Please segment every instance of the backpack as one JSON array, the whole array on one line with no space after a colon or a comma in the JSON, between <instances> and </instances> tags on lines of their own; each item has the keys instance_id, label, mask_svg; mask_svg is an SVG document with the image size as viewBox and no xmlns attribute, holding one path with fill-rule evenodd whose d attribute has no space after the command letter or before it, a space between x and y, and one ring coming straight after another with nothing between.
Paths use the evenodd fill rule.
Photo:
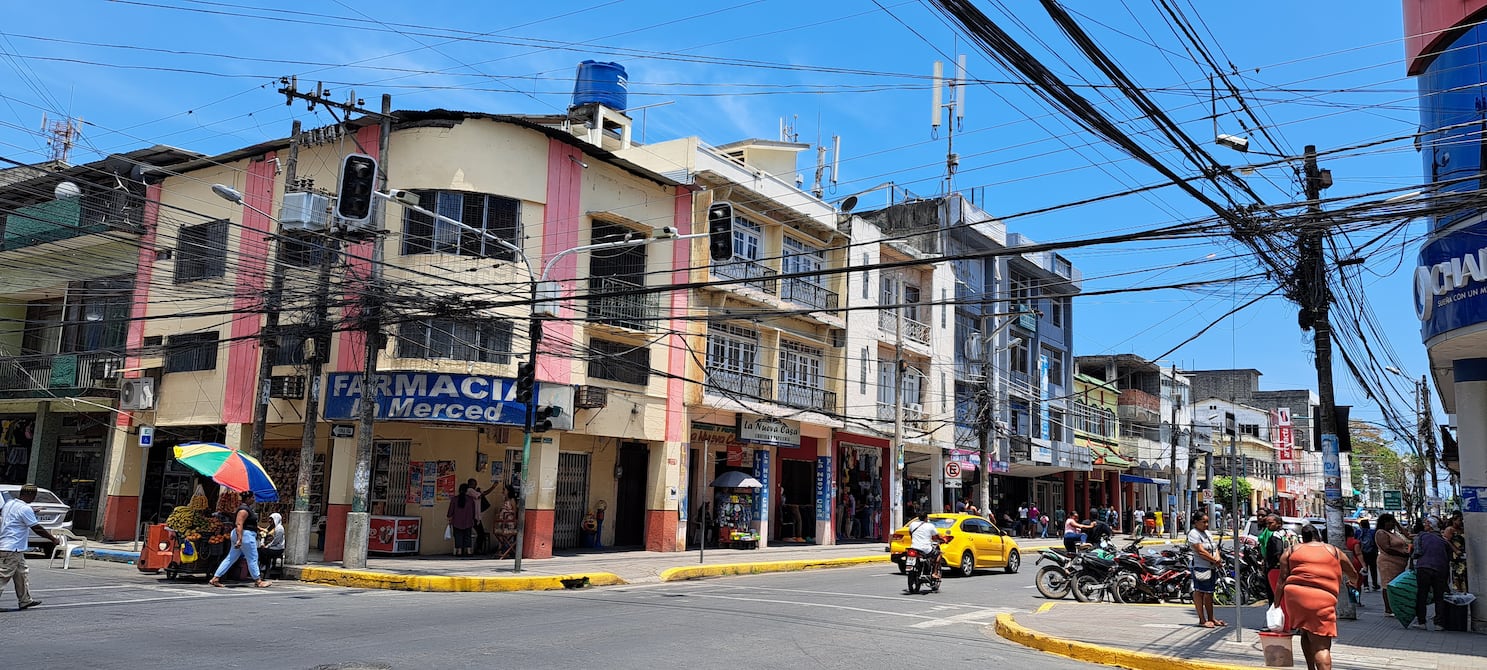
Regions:
<instances>
[{"instance_id":1,"label":"backpack","mask_svg":"<svg viewBox=\"0 0 1487 670\"><path fill-rule=\"evenodd\" d=\"M1377 547L1375 533L1378 532L1374 529L1370 529L1366 532L1361 534L1360 542L1363 553L1373 553L1378 551Z\"/></svg>"}]
</instances>

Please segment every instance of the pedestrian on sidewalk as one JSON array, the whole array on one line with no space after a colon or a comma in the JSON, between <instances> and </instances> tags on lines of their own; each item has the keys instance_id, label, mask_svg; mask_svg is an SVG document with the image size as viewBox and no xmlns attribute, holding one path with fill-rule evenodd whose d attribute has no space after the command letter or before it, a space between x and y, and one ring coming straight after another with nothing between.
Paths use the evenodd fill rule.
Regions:
<instances>
[{"instance_id":1,"label":"pedestrian on sidewalk","mask_svg":"<svg viewBox=\"0 0 1487 670\"><path fill-rule=\"evenodd\" d=\"M457 495L450 500L446 516L452 531L454 543L453 556L473 556L472 534L478 518L479 510L478 497L471 497L469 483L461 483Z\"/></svg>"},{"instance_id":2,"label":"pedestrian on sidewalk","mask_svg":"<svg viewBox=\"0 0 1487 670\"><path fill-rule=\"evenodd\" d=\"M1377 564L1378 554L1378 547L1376 541L1376 529L1372 528L1369 519L1362 519L1359 523L1359 540L1366 572L1362 576L1362 588L1377 591L1381 588Z\"/></svg>"},{"instance_id":3,"label":"pedestrian on sidewalk","mask_svg":"<svg viewBox=\"0 0 1487 670\"><path fill-rule=\"evenodd\" d=\"M29 535L33 531L54 544L60 544L59 540L40 524L31 505L38 497L38 489L33 483L21 486L16 499L4 499L0 504L0 593L8 582L14 581L19 610L29 609L42 603L31 597L28 581L28 568L24 555L29 543Z\"/></svg>"},{"instance_id":4,"label":"pedestrian on sidewalk","mask_svg":"<svg viewBox=\"0 0 1487 670\"><path fill-rule=\"evenodd\" d=\"M1379 570L1379 580L1382 585L1385 615L1393 616L1392 604L1388 595L1388 585L1406 569L1412 544L1410 539L1405 535L1395 516L1389 513L1384 513L1378 517L1375 535L1375 541L1379 551L1377 562Z\"/></svg>"},{"instance_id":5,"label":"pedestrian on sidewalk","mask_svg":"<svg viewBox=\"0 0 1487 670\"><path fill-rule=\"evenodd\" d=\"M1198 619L1198 626L1208 628L1229 625L1225 621L1215 618L1213 596L1217 578L1215 566L1222 564L1217 545L1209 533L1209 516L1202 511L1193 516L1192 528L1187 535L1186 541L1193 551L1191 561L1193 600Z\"/></svg>"},{"instance_id":6,"label":"pedestrian on sidewalk","mask_svg":"<svg viewBox=\"0 0 1487 670\"><path fill-rule=\"evenodd\" d=\"M1445 613L1444 596L1448 587L1449 573L1449 564L1452 552L1451 546L1438 531L1440 523L1438 517L1428 516L1424 520L1424 529L1415 539L1412 552L1418 583L1416 598L1416 617L1418 625L1427 628L1426 609L1428 603L1434 603L1434 623L1437 628L1441 627Z\"/></svg>"},{"instance_id":7,"label":"pedestrian on sidewalk","mask_svg":"<svg viewBox=\"0 0 1487 670\"><path fill-rule=\"evenodd\" d=\"M1302 649L1309 670L1332 670L1331 641L1337 637L1336 611L1342 575L1346 573L1350 582L1357 582L1357 574L1352 563L1336 548L1322 542L1315 527L1306 523L1301 530L1301 544L1287 549L1281 559L1280 595L1287 615L1287 625L1300 631Z\"/></svg>"},{"instance_id":8,"label":"pedestrian on sidewalk","mask_svg":"<svg viewBox=\"0 0 1487 670\"><path fill-rule=\"evenodd\" d=\"M1278 597L1280 581L1280 560L1288 545L1280 534L1283 524L1279 517L1273 514L1264 518L1265 529L1258 535L1257 542L1260 549L1264 568L1266 572L1266 584L1271 605L1281 606L1284 613L1284 605ZM1283 626L1282 630L1290 630Z\"/></svg>"},{"instance_id":9,"label":"pedestrian on sidewalk","mask_svg":"<svg viewBox=\"0 0 1487 670\"><path fill-rule=\"evenodd\" d=\"M240 558L245 560L249 574L258 588L268 587L271 583L261 578L258 551L258 541L259 535L258 516L253 506L255 496L252 491L242 491L240 495L240 503L234 517L234 527L231 533L232 546L227 555L218 566L208 583L215 587L222 587L220 579Z\"/></svg>"},{"instance_id":10,"label":"pedestrian on sidewalk","mask_svg":"<svg viewBox=\"0 0 1487 670\"><path fill-rule=\"evenodd\" d=\"M1145 516L1144 511L1138 507L1132 511L1132 517L1131 532L1138 537L1143 537L1145 533Z\"/></svg>"}]
</instances>

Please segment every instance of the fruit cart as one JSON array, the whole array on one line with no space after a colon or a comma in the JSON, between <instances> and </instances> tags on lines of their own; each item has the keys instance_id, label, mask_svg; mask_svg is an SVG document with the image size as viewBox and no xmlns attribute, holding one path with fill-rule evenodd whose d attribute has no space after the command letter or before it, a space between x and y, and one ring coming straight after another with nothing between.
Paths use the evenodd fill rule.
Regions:
<instances>
[{"instance_id":1,"label":"fruit cart","mask_svg":"<svg viewBox=\"0 0 1487 670\"><path fill-rule=\"evenodd\" d=\"M203 536L195 540L183 539L178 532L172 531L173 559L164 569L167 579L173 580L182 575L211 575L228 551L227 537L218 535Z\"/></svg>"}]
</instances>

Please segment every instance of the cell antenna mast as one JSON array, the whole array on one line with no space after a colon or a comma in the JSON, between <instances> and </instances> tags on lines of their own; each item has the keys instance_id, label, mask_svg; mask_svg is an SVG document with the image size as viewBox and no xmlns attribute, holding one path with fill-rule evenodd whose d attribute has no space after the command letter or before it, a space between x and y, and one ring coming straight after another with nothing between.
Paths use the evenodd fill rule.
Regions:
<instances>
[{"instance_id":1,"label":"cell antenna mast","mask_svg":"<svg viewBox=\"0 0 1487 670\"><path fill-rule=\"evenodd\" d=\"M967 57L963 54L957 56L954 78L948 84L950 90L949 103L944 102L942 88L944 82L943 63L935 61L933 66L932 83L932 131L937 130L941 123L947 107L951 113L951 121L948 127L945 186L944 193L949 194L953 189L953 179L958 166L958 155L954 152L953 137L956 130L962 126L965 113L964 102L966 79L966 67Z\"/></svg>"}]
</instances>

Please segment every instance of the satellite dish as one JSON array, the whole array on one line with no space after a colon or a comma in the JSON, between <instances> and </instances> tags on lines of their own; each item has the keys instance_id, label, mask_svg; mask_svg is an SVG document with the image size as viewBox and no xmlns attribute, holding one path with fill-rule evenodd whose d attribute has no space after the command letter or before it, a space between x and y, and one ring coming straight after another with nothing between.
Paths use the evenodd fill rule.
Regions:
<instances>
[{"instance_id":1,"label":"satellite dish","mask_svg":"<svg viewBox=\"0 0 1487 670\"><path fill-rule=\"evenodd\" d=\"M76 198L82 196L82 190L75 182L65 181L58 184L54 190L54 195L57 200Z\"/></svg>"},{"instance_id":2,"label":"satellite dish","mask_svg":"<svg viewBox=\"0 0 1487 670\"><path fill-rule=\"evenodd\" d=\"M852 211L858 203L858 197L854 195L843 200L839 208L845 213Z\"/></svg>"}]
</instances>

